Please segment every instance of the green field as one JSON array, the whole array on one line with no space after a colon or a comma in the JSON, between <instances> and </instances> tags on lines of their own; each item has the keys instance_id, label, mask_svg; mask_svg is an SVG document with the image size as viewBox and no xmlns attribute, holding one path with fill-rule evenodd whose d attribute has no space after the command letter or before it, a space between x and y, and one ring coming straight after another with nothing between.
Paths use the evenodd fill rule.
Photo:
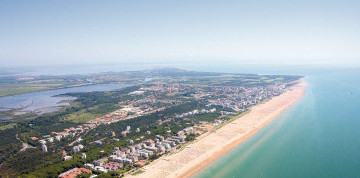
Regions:
<instances>
[{"instance_id":1,"label":"green field","mask_svg":"<svg viewBox=\"0 0 360 178\"><path fill-rule=\"evenodd\" d=\"M41 88L37 87L35 88L24 88L12 89L1 91L0 92L0 96L4 96L13 95L26 93L33 92L34 92L46 90L52 89L47 87L43 87Z\"/></svg>"},{"instance_id":2,"label":"green field","mask_svg":"<svg viewBox=\"0 0 360 178\"><path fill-rule=\"evenodd\" d=\"M104 116L104 114L108 114L108 113L116 110L122 108L118 105L102 104L100 104L93 107L88 108L79 110L79 111L69 114L65 115L62 120L67 121L71 121L75 123L84 123L88 121L92 120L96 118Z\"/></svg>"},{"instance_id":3,"label":"green field","mask_svg":"<svg viewBox=\"0 0 360 178\"><path fill-rule=\"evenodd\" d=\"M16 125L16 123L12 123L7 125L1 126L0 125L0 130L4 130L12 128Z\"/></svg>"}]
</instances>

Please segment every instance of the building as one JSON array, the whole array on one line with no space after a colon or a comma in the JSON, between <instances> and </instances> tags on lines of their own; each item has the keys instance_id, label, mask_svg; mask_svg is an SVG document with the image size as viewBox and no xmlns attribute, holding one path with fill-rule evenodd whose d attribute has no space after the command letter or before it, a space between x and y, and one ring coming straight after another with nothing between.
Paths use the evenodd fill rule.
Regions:
<instances>
[{"instance_id":1,"label":"building","mask_svg":"<svg viewBox=\"0 0 360 178\"><path fill-rule=\"evenodd\" d=\"M47 147L44 143L42 146L42 150L43 152L47 152L48 150L47 151Z\"/></svg>"},{"instance_id":2,"label":"building","mask_svg":"<svg viewBox=\"0 0 360 178\"><path fill-rule=\"evenodd\" d=\"M80 151L80 150L79 146L74 146L72 149L73 152L75 153Z\"/></svg>"},{"instance_id":3,"label":"building","mask_svg":"<svg viewBox=\"0 0 360 178\"><path fill-rule=\"evenodd\" d=\"M50 143L53 143L54 139L53 137L49 137L48 140Z\"/></svg>"},{"instance_id":4,"label":"building","mask_svg":"<svg viewBox=\"0 0 360 178\"><path fill-rule=\"evenodd\" d=\"M80 144L78 145L73 147L72 150L72 151L76 153L77 152L79 152L82 148L83 150L84 146Z\"/></svg>"},{"instance_id":5,"label":"building","mask_svg":"<svg viewBox=\"0 0 360 178\"><path fill-rule=\"evenodd\" d=\"M96 166L102 166L109 160L106 158L102 158L104 159L101 159L93 161L93 164Z\"/></svg>"},{"instance_id":6,"label":"building","mask_svg":"<svg viewBox=\"0 0 360 178\"><path fill-rule=\"evenodd\" d=\"M103 167L109 171L115 171L123 167L123 164L121 163L114 162L110 162L106 164L103 166Z\"/></svg>"},{"instance_id":7,"label":"building","mask_svg":"<svg viewBox=\"0 0 360 178\"><path fill-rule=\"evenodd\" d=\"M82 157L80 158L85 159L87 158L86 153L82 153Z\"/></svg>"},{"instance_id":8,"label":"building","mask_svg":"<svg viewBox=\"0 0 360 178\"><path fill-rule=\"evenodd\" d=\"M87 164L84 164L84 168L85 167L89 168L94 169L94 165L89 163L85 163Z\"/></svg>"},{"instance_id":9,"label":"building","mask_svg":"<svg viewBox=\"0 0 360 178\"><path fill-rule=\"evenodd\" d=\"M138 161L138 156L135 154L130 154L128 157L128 159L130 159L134 162Z\"/></svg>"},{"instance_id":10,"label":"building","mask_svg":"<svg viewBox=\"0 0 360 178\"><path fill-rule=\"evenodd\" d=\"M72 156L64 156L63 159L65 161L73 159L72 158Z\"/></svg>"}]
</instances>

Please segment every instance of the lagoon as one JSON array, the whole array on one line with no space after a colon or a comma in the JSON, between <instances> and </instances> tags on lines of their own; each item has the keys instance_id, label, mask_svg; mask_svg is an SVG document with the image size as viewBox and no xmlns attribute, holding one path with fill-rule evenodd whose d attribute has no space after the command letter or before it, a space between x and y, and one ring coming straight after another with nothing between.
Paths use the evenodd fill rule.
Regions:
<instances>
[{"instance_id":1,"label":"lagoon","mask_svg":"<svg viewBox=\"0 0 360 178\"><path fill-rule=\"evenodd\" d=\"M65 88L52 90L35 92L4 97L0 97L0 110L3 111L17 109L16 114L23 114L29 112L35 112L39 114L57 111L61 107L69 105L70 103L61 101L70 101L76 99L75 97L65 96L55 96L67 93L81 92L104 91L109 91L131 86L126 84L95 84L97 85L92 85L77 87ZM3 117L2 119L9 119L9 117Z\"/></svg>"}]
</instances>

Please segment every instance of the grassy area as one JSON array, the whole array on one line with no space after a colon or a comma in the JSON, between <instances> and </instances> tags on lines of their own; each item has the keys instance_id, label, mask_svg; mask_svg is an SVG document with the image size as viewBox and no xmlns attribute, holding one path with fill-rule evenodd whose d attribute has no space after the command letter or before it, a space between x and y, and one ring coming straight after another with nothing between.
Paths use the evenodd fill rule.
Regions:
<instances>
[{"instance_id":1,"label":"grassy area","mask_svg":"<svg viewBox=\"0 0 360 178\"><path fill-rule=\"evenodd\" d=\"M140 170L137 171L131 174L132 175L134 176L145 172L146 171Z\"/></svg>"},{"instance_id":2,"label":"grassy area","mask_svg":"<svg viewBox=\"0 0 360 178\"><path fill-rule=\"evenodd\" d=\"M45 87L37 87L35 88L24 88L12 89L1 91L0 92L0 96L4 96L13 95L26 93L33 92L41 91L45 90L49 90L51 88Z\"/></svg>"},{"instance_id":3,"label":"grassy area","mask_svg":"<svg viewBox=\"0 0 360 178\"><path fill-rule=\"evenodd\" d=\"M93 114L85 111L85 109L80 111L79 111L75 113L70 114L66 116L65 116L63 120L70 121L77 123L83 123L94 119L100 117L104 115L100 114Z\"/></svg>"},{"instance_id":4,"label":"grassy area","mask_svg":"<svg viewBox=\"0 0 360 178\"><path fill-rule=\"evenodd\" d=\"M270 79L264 80L265 82L269 83L280 82L281 82L285 79L282 77L278 77L280 78Z\"/></svg>"},{"instance_id":5,"label":"grassy area","mask_svg":"<svg viewBox=\"0 0 360 178\"><path fill-rule=\"evenodd\" d=\"M12 124L3 125L5 126L0 126L0 130L4 130L12 128L17 124L15 123L10 123Z\"/></svg>"},{"instance_id":6,"label":"grassy area","mask_svg":"<svg viewBox=\"0 0 360 178\"><path fill-rule=\"evenodd\" d=\"M69 114L68 114L61 120L71 121L77 123L84 123L88 121L92 120L96 118L104 116L104 115L114 111L121 108L119 105L100 104L96 106L84 109L82 109L76 112Z\"/></svg>"}]
</instances>

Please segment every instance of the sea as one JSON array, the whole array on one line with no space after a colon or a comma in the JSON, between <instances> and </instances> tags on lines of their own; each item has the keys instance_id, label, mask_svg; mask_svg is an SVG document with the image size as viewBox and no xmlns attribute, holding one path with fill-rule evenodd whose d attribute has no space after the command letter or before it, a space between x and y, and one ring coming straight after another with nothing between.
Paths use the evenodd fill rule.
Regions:
<instances>
[{"instance_id":1,"label":"sea","mask_svg":"<svg viewBox=\"0 0 360 178\"><path fill-rule=\"evenodd\" d=\"M214 72L247 73L262 74L301 75L305 77L305 81L308 85L302 98L287 109L271 122L254 135L218 159L196 175L195 178L228 177L236 177L255 178L259 177L274 178L293 178L322 177L326 178L339 177L360 177L360 68L355 66L345 66L335 65L325 66L320 64L315 65L246 64L238 63L234 64L228 63L209 63L194 64L187 63L166 65L134 65L127 68L133 70L151 68L155 66L168 67L178 67L190 70ZM121 70L127 66L121 64L119 68L111 64L111 71ZM109 68L103 67L99 69L90 71L106 72ZM52 71L45 70L48 74Z\"/></svg>"},{"instance_id":2,"label":"sea","mask_svg":"<svg viewBox=\"0 0 360 178\"><path fill-rule=\"evenodd\" d=\"M360 68L318 67L314 67L294 66L287 68L273 66L272 68L264 68L254 66L242 69L249 73L286 74L296 74L306 76L305 81L308 85L306 88L303 98L291 106L275 119L254 135L218 159L193 177L199 178L220 177L234 177L255 178L259 177L274 178L296 178L319 177L323 178L340 177L360 177ZM228 71L234 71L236 67L231 67Z\"/></svg>"}]
</instances>

